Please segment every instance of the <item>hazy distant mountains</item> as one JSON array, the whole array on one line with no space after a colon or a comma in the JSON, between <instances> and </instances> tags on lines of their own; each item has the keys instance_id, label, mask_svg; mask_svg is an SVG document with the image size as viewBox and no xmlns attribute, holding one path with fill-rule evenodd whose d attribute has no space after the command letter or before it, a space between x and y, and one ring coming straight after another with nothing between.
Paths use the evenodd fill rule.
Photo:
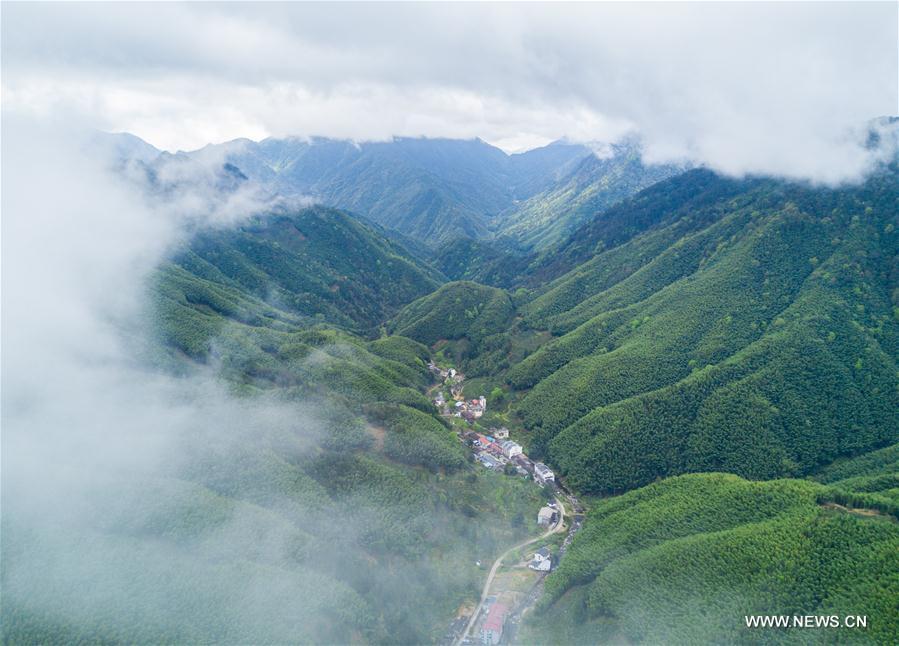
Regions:
<instances>
[{"instance_id":1,"label":"hazy distant mountains","mask_svg":"<svg viewBox=\"0 0 899 646\"><path fill-rule=\"evenodd\" d=\"M267 139L258 143L243 139L189 153L195 158L222 159L239 167L252 179L270 187L279 194L307 196L318 202L360 214L378 223L433 245L458 237L490 238L495 219L518 202L552 186L591 153L585 146L560 143L518 155L510 155L480 140L417 139L399 138L389 142L356 143L322 138L290 139Z\"/></svg>"},{"instance_id":2,"label":"hazy distant mountains","mask_svg":"<svg viewBox=\"0 0 899 646\"><path fill-rule=\"evenodd\" d=\"M160 153L133 135L122 134L111 137L104 145L117 155L152 165L154 157L170 162L191 160L218 167L228 164L273 193L289 197L303 196L322 204L350 211L435 248L457 238L503 241L506 246L525 249L540 248L565 237L601 210L680 170L672 166L643 166L636 141L605 147L598 156L589 146L559 141L527 152L510 155L479 139L469 140L396 138L391 141L362 143L322 138L271 138L258 142L240 139L186 153Z\"/></svg>"}]
</instances>

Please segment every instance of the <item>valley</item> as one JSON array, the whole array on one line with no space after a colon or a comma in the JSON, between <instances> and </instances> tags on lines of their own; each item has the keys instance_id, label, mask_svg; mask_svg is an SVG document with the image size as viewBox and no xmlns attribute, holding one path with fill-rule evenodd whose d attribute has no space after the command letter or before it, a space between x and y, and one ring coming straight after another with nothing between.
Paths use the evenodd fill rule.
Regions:
<instances>
[{"instance_id":1,"label":"valley","mask_svg":"<svg viewBox=\"0 0 899 646\"><path fill-rule=\"evenodd\" d=\"M899 2L28 2L0 0L2 219L2 364L0 408L0 646L899 646L899 61L896 56Z\"/></svg>"},{"instance_id":2,"label":"valley","mask_svg":"<svg viewBox=\"0 0 899 646\"><path fill-rule=\"evenodd\" d=\"M3 631L8 641L43 641L76 634L86 641L191 642L215 631L221 641L340 643L650 643L751 640L741 617L752 614L868 614L867 632L835 631L834 640L890 643L899 638L895 614L899 505L899 171L890 164L859 185L828 189L769 178L730 179L703 169L647 169L635 164L631 148L598 162L576 147L548 146L527 159L498 156L481 142L403 141L350 151L334 142L266 142L229 147L227 176L239 184L266 178L267 191L293 177L300 191L337 182L360 192L331 198L362 212L280 203L230 227L201 228L171 251L146 284L148 332L132 342L148 369L185 381L208 380L244 408L259 409L259 421L208 437L183 437L164 468L135 481L120 473L110 487L122 492L111 517L105 503L90 507L68 540L51 543L29 524L4 528L5 540L26 563L92 543L100 553L138 554L129 569L155 571L158 551L177 553L180 566L161 580L130 576L85 602L72 593L78 572L54 573L54 604L68 609L62 621L42 614L49 582L40 577L10 581ZM426 165L431 181L467 189L459 204L485 204L476 217L456 206L425 217L437 230L395 218L395 209L413 213L388 182L378 196L362 191L367 171L390 158L392 174ZM234 599L224 620L217 590L239 588L252 580L255 597ZM129 598L156 599L133 613ZM96 614L114 598L119 615ZM506 213L511 194L526 207ZM628 185L601 192L626 174Z\"/></svg>"},{"instance_id":3,"label":"valley","mask_svg":"<svg viewBox=\"0 0 899 646\"><path fill-rule=\"evenodd\" d=\"M475 460L488 470L500 471L511 477L533 478L535 484L546 490L545 495L551 498L538 514L538 525L548 528L544 533L508 548L491 565L480 596L472 612L457 616L451 624L445 642L454 646L476 642L474 635L509 644L514 643L515 631L524 614L533 608L540 596L544 578L558 564L583 522L584 507L542 463L535 464L521 451L521 446L509 438L510 430L506 428L486 428L477 423L487 409L487 399L482 394L478 399L466 400L464 392L464 375L454 368L438 366L432 358L427 365L437 382L428 389L428 395L442 416L449 419L456 429L460 441L470 449ZM530 562L520 556L526 548L537 551ZM551 536L564 533L561 545L551 547L543 543L556 543ZM495 582L499 571L504 572L503 583ZM505 567L503 563L513 556L517 561ZM569 521L566 526L566 507L570 508ZM447 386L452 397L448 399L446 392Z\"/></svg>"},{"instance_id":4,"label":"valley","mask_svg":"<svg viewBox=\"0 0 899 646\"><path fill-rule=\"evenodd\" d=\"M462 556L454 567L468 573L414 640L439 640L450 623L449 643L495 638L522 643L664 642L744 639L742 615L777 611L801 613L861 612L877 616L864 635L886 644L898 628L886 607L899 592L893 584L899 540L895 446L899 438L899 253L899 176L892 166L859 186L821 190L762 177L734 181L700 169L683 172L596 212L576 232L542 252L460 239L448 247L477 280L449 281L439 252L410 252L405 241L339 211L317 208L244 226L241 239L197 240L175 262L190 275L163 274L164 336L196 361L207 362L211 351L226 359L217 370L249 396L279 391L339 408L340 415L383 430L376 442L328 438L329 460L344 466L347 450L411 479L413 499L438 494L460 515L457 536L490 535L489 548ZM554 495L556 508L573 522L537 532L537 509ZM553 572L523 575L540 542L553 554ZM556 476L589 505L585 519L578 501L554 484ZM360 493L372 486L371 476L352 469ZM449 543L438 541L428 549L445 563ZM540 466L552 479L543 489L531 482ZM383 555L402 558L389 538ZM835 541L848 556L832 561ZM379 561L366 540L357 546ZM860 636L843 630L840 640ZM392 630L379 639L397 641Z\"/></svg>"}]
</instances>

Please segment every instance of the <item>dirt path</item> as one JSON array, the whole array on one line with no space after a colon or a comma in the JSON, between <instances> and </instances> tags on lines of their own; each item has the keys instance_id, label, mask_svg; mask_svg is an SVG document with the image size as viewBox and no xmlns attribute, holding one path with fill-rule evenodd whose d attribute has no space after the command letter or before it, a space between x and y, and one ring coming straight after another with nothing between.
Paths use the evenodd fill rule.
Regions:
<instances>
[{"instance_id":1,"label":"dirt path","mask_svg":"<svg viewBox=\"0 0 899 646\"><path fill-rule=\"evenodd\" d=\"M555 525L545 533L509 548L496 559L492 566L482 591L480 600L465 629L454 643L454 646L459 646L467 637L479 616L484 603L489 595L490 587L496 574L504 559L511 553L536 542L544 540L553 534L564 530L564 506L557 496L556 502L560 515L559 519Z\"/></svg>"},{"instance_id":2,"label":"dirt path","mask_svg":"<svg viewBox=\"0 0 899 646\"><path fill-rule=\"evenodd\" d=\"M823 508L830 509L865 517L880 517L893 519L891 515L874 509L849 507L832 502L825 502L818 504Z\"/></svg>"}]
</instances>

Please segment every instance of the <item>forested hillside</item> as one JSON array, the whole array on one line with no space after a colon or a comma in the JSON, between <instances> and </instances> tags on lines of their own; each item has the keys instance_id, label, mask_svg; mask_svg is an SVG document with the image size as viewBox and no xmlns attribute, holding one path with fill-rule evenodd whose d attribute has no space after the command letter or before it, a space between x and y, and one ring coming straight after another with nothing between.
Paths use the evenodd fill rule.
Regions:
<instances>
[{"instance_id":1,"label":"forested hillside","mask_svg":"<svg viewBox=\"0 0 899 646\"><path fill-rule=\"evenodd\" d=\"M211 436L180 438L176 457L150 476L102 484L117 496L80 512L77 532L54 542L25 525L4 525L5 556L39 564L53 556L83 564L66 572L4 580L4 642L26 641L224 642L421 643L437 641L463 601L477 598L484 573L477 565L536 532L534 517L544 495L531 482L479 468L424 392L431 382L428 359L446 360L466 373L468 387L490 395L488 420L508 424L533 458L545 460L575 493L594 497L583 529L546 585L546 596L520 635L522 643L753 641L741 622L745 614L860 614L873 619L862 639L891 644L899 638L895 619L899 430L899 173L888 168L859 185L832 189L763 178L729 179L700 168L664 180L674 169L644 166L631 152L597 160L582 147L558 143L524 155L508 156L482 142L407 140L357 146L345 142L269 140L223 148L239 165L214 166L209 185L225 192L252 180L294 195L311 190L366 217L325 207L275 208L235 226L201 229L175 250L147 285L151 336L133 340L154 371L208 380L256 416L253 425ZM116 579L74 595L85 572L102 569L113 558ZM489 218L512 217L509 230L488 229ZM239 590L251 580L250 593L223 599L221 590ZM843 641L860 636L839 631L817 637ZM220 148L175 162L195 165Z\"/></svg>"},{"instance_id":2,"label":"forested hillside","mask_svg":"<svg viewBox=\"0 0 899 646\"><path fill-rule=\"evenodd\" d=\"M477 564L536 531L535 514L542 498L533 484L473 467L456 435L437 417L423 390L430 383L425 346L402 336L365 339L318 320L370 327L399 303L436 286L430 273L353 219L333 210L317 208L298 213L263 216L237 229L201 231L153 277L148 312L155 333L144 354L156 367L184 377L184 394L210 378L205 397L218 402L218 387L225 387L231 398L208 413L210 430L179 437L161 467L106 479L88 507L76 499L77 517L64 535L49 535L27 520L34 511L15 509L15 524L4 515L4 643L126 642L131 643L289 643L423 643L437 641L460 604L478 594L482 573Z\"/></svg>"},{"instance_id":3,"label":"forested hillside","mask_svg":"<svg viewBox=\"0 0 899 646\"><path fill-rule=\"evenodd\" d=\"M673 165L643 165L639 142L628 141L609 146L605 152L584 157L572 172L546 190L529 198L516 206L497 220L496 231L499 236L514 239L522 248L543 250L565 240L582 225L615 204L649 186L680 172L679 168Z\"/></svg>"},{"instance_id":4,"label":"forested hillside","mask_svg":"<svg viewBox=\"0 0 899 646\"><path fill-rule=\"evenodd\" d=\"M634 200L611 210L573 237L563 254L575 257L591 246L598 252L592 259L548 285L523 311L526 324L561 335L507 371L510 384L525 393L516 408L532 435L532 449L543 452L582 492L620 492L678 472L725 470L755 479L807 474L842 456L865 452L896 441L899 430L897 359L899 355L897 175L893 172L874 177L861 187L838 190L817 189L762 180L730 181L694 171L644 192Z\"/></svg>"},{"instance_id":5,"label":"forested hillside","mask_svg":"<svg viewBox=\"0 0 899 646\"><path fill-rule=\"evenodd\" d=\"M361 331L375 327L405 304L435 289L443 277L427 265L410 257L406 251L374 228L338 210L321 207L311 207L298 210L278 210L231 229L212 229L200 231L174 259L169 284L180 286L180 298L198 307L202 306L230 317L241 318L236 303L249 297L269 303L309 323L326 322ZM256 316L264 308L249 308Z\"/></svg>"},{"instance_id":6,"label":"forested hillside","mask_svg":"<svg viewBox=\"0 0 899 646\"><path fill-rule=\"evenodd\" d=\"M456 340L465 337L477 344L488 336L504 330L511 321L514 311L514 306L508 294L502 290L466 281L446 283L433 293L405 307L389 324L389 329L395 334L408 337L427 345L432 345L441 339Z\"/></svg>"},{"instance_id":7,"label":"forested hillside","mask_svg":"<svg viewBox=\"0 0 899 646\"><path fill-rule=\"evenodd\" d=\"M572 169L574 163L592 153L586 147L560 143L518 155L510 155L480 140L464 140L397 138L390 141L359 143L321 138L288 139L239 140L198 150L189 155L200 160L224 160L240 168L253 180L279 194L311 197L315 201L361 214L388 228L397 230L432 246L459 237L482 238L490 236L489 220L515 202L543 190Z\"/></svg>"},{"instance_id":8,"label":"forested hillside","mask_svg":"<svg viewBox=\"0 0 899 646\"><path fill-rule=\"evenodd\" d=\"M753 483L730 474L682 475L597 503L584 530L577 536L559 569L549 577L539 611L526 623L522 644L556 642L576 644L628 641L642 643L753 643L761 640L776 643L895 643L899 636L894 610L899 591L895 563L899 540L895 504L891 514L874 510L852 510L830 503L833 493L821 485L795 479ZM809 615L868 616L868 629L778 631L746 628L745 615Z\"/></svg>"},{"instance_id":9,"label":"forested hillside","mask_svg":"<svg viewBox=\"0 0 899 646\"><path fill-rule=\"evenodd\" d=\"M542 455L579 492L623 495L598 501L558 571L549 577L541 609L525 624L520 643L752 641L742 620L746 614L856 614L879 618L866 632L815 633L815 638L892 644L897 635L889 600L897 597L895 553L899 547L896 446L899 431L899 185L893 168L860 185L831 190L759 178L732 180L698 169L664 181L601 213L549 254L510 255L480 243L456 243L441 265L452 276L463 270L507 286L529 286L506 296L516 307L489 334L486 326L477 327L478 352L461 356L469 373L505 380L512 392L511 411L522 422L531 454ZM455 282L403 309L391 329L435 347L469 333L455 318L465 294L480 302L502 299L503 292ZM794 641L798 637L785 633L774 640ZM807 475L818 482L785 479ZM663 477L702 471L653 483Z\"/></svg>"}]
</instances>

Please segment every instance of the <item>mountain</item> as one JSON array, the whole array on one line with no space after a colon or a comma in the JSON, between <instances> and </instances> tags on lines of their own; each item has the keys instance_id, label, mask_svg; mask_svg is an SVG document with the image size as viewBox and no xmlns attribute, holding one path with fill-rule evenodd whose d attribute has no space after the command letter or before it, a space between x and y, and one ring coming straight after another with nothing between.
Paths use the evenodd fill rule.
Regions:
<instances>
[{"instance_id":1,"label":"mountain","mask_svg":"<svg viewBox=\"0 0 899 646\"><path fill-rule=\"evenodd\" d=\"M354 142L321 138L289 139L239 140L194 151L190 155L197 159L232 163L254 180L280 194L308 196L317 201L363 215L382 225L432 245L457 237L484 238L490 236L488 225L493 218L519 200L546 188L570 169L573 163L591 154L587 147L561 143L511 156L480 140L397 138L387 142Z\"/></svg>"},{"instance_id":2,"label":"mountain","mask_svg":"<svg viewBox=\"0 0 899 646\"><path fill-rule=\"evenodd\" d=\"M506 328L510 322L515 310L512 300L505 291L471 282L463 281L444 284L436 291L404 307L388 324L388 329L394 334L407 337L430 346L441 340L455 340L463 337L476 344L484 338Z\"/></svg>"},{"instance_id":3,"label":"mountain","mask_svg":"<svg viewBox=\"0 0 899 646\"><path fill-rule=\"evenodd\" d=\"M518 284L536 258L535 254L524 254L503 249L496 242L475 240L461 237L453 239L432 252L432 264L448 278L452 280L468 280L496 287L508 288Z\"/></svg>"},{"instance_id":4,"label":"mountain","mask_svg":"<svg viewBox=\"0 0 899 646\"><path fill-rule=\"evenodd\" d=\"M574 172L583 161L593 156L593 152L589 146L558 140L544 146L508 156L509 175L512 179L513 190L512 196L515 201L523 200L547 190Z\"/></svg>"},{"instance_id":5,"label":"mountain","mask_svg":"<svg viewBox=\"0 0 899 646\"><path fill-rule=\"evenodd\" d=\"M840 457L868 451L897 440L899 397L896 380L899 351L899 176L894 168L857 187L822 189L770 180L730 180L695 170L656 186L601 216L574 235L544 270L558 270L593 253L589 259L547 285L520 309L525 327L550 330L556 337L507 372L510 385L523 393L516 410L532 433L532 446L558 467L579 490L600 493L623 491L671 474L723 470L754 479L806 474Z\"/></svg>"},{"instance_id":6,"label":"mountain","mask_svg":"<svg viewBox=\"0 0 899 646\"><path fill-rule=\"evenodd\" d=\"M893 644L898 635L889 600L897 596L895 552L899 547L897 454L899 422L899 171L894 165L873 173L864 184L827 188L760 177L733 180L699 168L665 179L602 211L548 251L519 256L479 241L458 241L446 246L439 265L451 277L484 277L516 289L512 291L454 282L402 309L390 327L456 359L459 366L509 403L501 418L520 422L528 454L545 459L575 491L594 495L584 526L547 583L537 611L526 617L519 636L520 643L729 642L746 640L745 615L868 615L867 631L809 631L808 638ZM509 303L491 325L475 324L486 302ZM778 641L800 641L793 633L782 633Z\"/></svg>"},{"instance_id":7,"label":"mountain","mask_svg":"<svg viewBox=\"0 0 899 646\"><path fill-rule=\"evenodd\" d=\"M237 303L251 298L256 303L268 303L308 323L326 322L359 331L371 330L406 303L435 289L442 279L437 272L408 255L402 247L388 239L375 228L338 210L321 207L310 207L296 211L284 208L255 218L234 228L201 230L174 256L170 285L182 284L179 277L188 271L190 280L183 285L175 298L231 316L242 310L257 315L266 308L254 307L238 308Z\"/></svg>"},{"instance_id":8,"label":"mountain","mask_svg":"<svg viewBox=\"0 0 899 646\"><path fill-rule=\"evenodd\" d=\"M813 482L792 479L753 483L734 475L711 473L670 478L612 499L598 501L584 530L577 535L558 570L548 578L539 611L526 619L521 638L522 643L752 643L774 630L746 628L746 615L780 615L867 616L866 630L825 628L776 631L776 643L805 643L835 640L840 643L895 643L899 633L890 604L899 594L895 571L895 555L899 549L899 508L873 496L857 496L851 503L838 492Z\"/></svg>"},{"instance_id":9,"label":"mountain","mask_svg":"<svg viewBox=\"0 0 899 646\"><path fill-rule=\"evenodd\" d=\"M154 161L162 152L137 136L127 133L109 133L95 130L88 139L88 145L94 154L100 155L100 157L115 163L131 160L146 163Z\"/></svg>"},{"instance_id":10,"label":"mountain","mask_svg":"<svg viewBox=\"0 0 899 646\"><path fill-rule=\"evenodd\" d=\"M489 410L474 428L507 425L533 458L545 460L589 508L570 546L559 533L546 542L561 559L517 635L520 643L723 643L756 641L897 643L895 606L899 528L899 168L881 167L863 183L830 188L763 177L726 178L709 171L647 167L625 146L603 159L564 141L520 155L507 155L483 142L409 139L358 145L329 139L238 141L189 153L146 155L119 170L149 186L148 199L174 199L180 181L204 186L213 206L244 189L295 197L308 194L335 206L293 207L287 199L239 225L199 228L167 258L146 287L151 338L129 337L153 371L168 373L187 402L192 376L203 379L202 399L215 402L206 430L178 438L171 458L148 474L115 473L87 503L72 507L70 531L50 530L12 494L3 521L3 642L427 643L441 640L451 619L480 597L485 562L539 532L533 517L552 490L476 466L455 432L464 422L438 416L428 394L431 358L464 371L466 395L489 395ZM750 631L745 615L868 615L867 630ZM125 138L115 145L126 155L137 143Z\"/></svg>"},{"instance_id":11,"label":"mountain","mask_svg":"<svg viewBox=\"0 0 899 646\"><path fill-rule=\"evenodd\" d=\"M431 643L440 640L456 609L478 592L483 574L476 561L489 562L508 546L537 532L536 513L544 497L531 482L478 468L423 392L430 383L428 348L405 337L364 338L339 327L368 329L417 296L436 287L437 277L368 225L331 208L268 212L237 227L200 229L158 271L149 285L147 316L155 331L144 350L148 381L161 369L184 379L171 406L181 416L199 382L202 400L210 402L194 432L179 436L158 466L110 474L86 500L76 497L75 517L49 527L12 495L3 515L3 643L127 642L132 643Z\"/></svg>"},{"instance_id":12,"label":"mountain","mask_svg":"<svg viewBox=\"0 0 899 646\"><path fill-rule=\"evenodd\" d=\"M495 221L495 232L498 236L512 239L524 249L542 250L568 238L575 230L611 206L649 186L681 172L680 168L674 165L644 165L639 141L627 140L607 147L602 154L587 155L567 174L559 177L544 190L528 198Z\"/></svg>"}]
</instances>

